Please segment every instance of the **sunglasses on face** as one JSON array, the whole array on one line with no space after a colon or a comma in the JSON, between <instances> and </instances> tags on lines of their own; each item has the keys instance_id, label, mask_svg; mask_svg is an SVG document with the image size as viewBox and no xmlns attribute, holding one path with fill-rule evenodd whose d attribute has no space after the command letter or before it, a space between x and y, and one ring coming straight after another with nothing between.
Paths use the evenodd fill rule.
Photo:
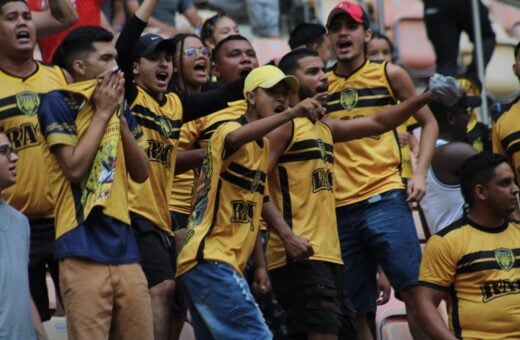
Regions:
<instances>
[{"instance_id":1,"label":"sunglasses on face","mask_svg":"<svg viewBox=\"0 0 520 340\"><path fill-rule=\"evenodd\" d=\"M188 48L184 49L183 53L186 57L190 57L191 58L195 57L199 54L203 56L205 56L210 57L211 53L210 49L206 47L200 47L196 48L192 47L193 48Z\"/></svg>"},{"instance_id":2,"label":"sunglasses on face","mask_svg":"<svg viewBox=\"0 0 520 340\"><path fill-rule=\"evenodd\" d=\"M0 155L1 155L5 156L10 162L12 159L12 155L16 154L14 153L16 152L12 149L11 145L1 145L0 148Z\"/></svg>"}]
</instances>

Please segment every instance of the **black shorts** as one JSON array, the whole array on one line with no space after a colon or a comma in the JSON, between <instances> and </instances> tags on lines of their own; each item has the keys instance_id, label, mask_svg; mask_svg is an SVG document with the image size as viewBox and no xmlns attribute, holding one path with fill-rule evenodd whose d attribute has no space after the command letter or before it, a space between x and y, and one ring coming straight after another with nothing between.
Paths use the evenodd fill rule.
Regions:
<instances>
[{"instance_id":1,"label":"black shorts","mask_svg":"<svg viewBox=\"0 0 520 340\"><path fill-rule=\"evenodd\" d=\"M343 282L343 266L336 264L320 261L309 260L300 262L290 262L286 266L270 271L273 289L279 301L286 311L289 337L294 339L305 338L307 333L329 333L338 334L338 339L357 339L357 330L355 312L347 298Z\"/></svg>"},{"instance_id":2,"label":"black shorts","mask_svg":"<svg viewBox=\"0 0 520 340\"><path fill-rule=\"evenodd\" d=\"M166 280L174 280L176 267L175 244L173 237L168 235L163 231L159 229L149 220L135 213L130 213L131 223L134 233L136 237L141 257L141 265L146 277L148 281L148 287L151 288Z\"/></svg>"},{"instance_id":3,"label":"black shorts","mask_svg":"<svg viewBox=\"0 0 520 340\"><path fill-rule=\"evenodd\" d=\"M48 295L48 291L46 279L47 271L49 271L53 280L56 290L56 296L60 297L59 286L58 262L54 259L55 241L55 230L54 219L42 218L29 218L30 228L30 246L29 279L30 289L32 297L42 320L43 321L49 320L51 316Z\"/></svg>"}]
</instances>

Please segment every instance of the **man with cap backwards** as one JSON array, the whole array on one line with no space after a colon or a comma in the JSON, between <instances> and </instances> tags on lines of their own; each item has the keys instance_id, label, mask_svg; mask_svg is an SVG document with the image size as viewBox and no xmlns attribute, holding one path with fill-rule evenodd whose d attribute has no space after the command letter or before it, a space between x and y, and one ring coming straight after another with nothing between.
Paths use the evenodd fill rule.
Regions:
<instances>
[{"instance_id":1,"label":"man with cap backwards","mask_svg":"<svg viewBox=\"0 0 520 340\"><path fill-rule=\"evenodd\" d=\"M264 294L269 289L269 283L259 235L259 221L263 203L268 197L266 176L269 142L263 135L296 117L306 116L315 121L323 112L321 105L314 99L306 99L293 108L288 108L288 94L298 92L298 82L293 76L286 76L276 67L268 65L252 70L245 80L244 92L247 102L245 113L235 120L224 123L214 132L208 144L196 196L196 203L188 223L188 229L177 261L177 277L183 285L192 317L196 337L202 339L270 339L271 335L250 292L243 274L248 257L253 253L256 268L253 288Z\"/></svg>"},{"instance_id":2,"label":"man with cap backwards","mask_svg":"<svg viewBox=\"0 0 520 340\"><path fill-rule=\"evenodd\" d=\"M414 297L421 254L418 240L410 210L407 202L419 201L424 195L426 174L432 155L438 128L434 118L428 108L422 107L414 116L422 128L418 164L406 191L399 175L400 159L398 141L393 131L335 145L336 209L342 254L346 267L348 289L359 315L359 321L364 334L369 338L366 315L373 317L376 310L376 277L377 265L381 266L396 291L400 294L408 310L408 318L412 334L420 339L421 333L414 320ZM359 5L348 2L340 2L330 13L327 22L331 46L337 62L327 74L329 79L329 95L326 118L351 119L371 115L385 107L410 98L416 94L414 86L408 74L396 65L366 60L365 45L372 38L367 14Z\"/></svg>"},{"instance_id":3,"label":"man with cap backwards","mask_svg":"<svg viewBox=\"0 0 520 340\"><path fill-rule=\"evenodd\" d=\"M433 113L439 126L439 137L436 142L436 146L431 164L427 176L427 185L428 189L421 203L422 210L432 235L463 216L464 200L460 191L459 170L462 162L477 152L471 145L463 141L466 135L467 126L472 110L482 104L480 97L467 95L457 82L453 82L452 87L460 90L460 97L455 105L450 106L440 103L429 103L429 107Z\"/></svg>"},{"instance_id":4,"label":"man with cap backwards","mask_svg":"<svg viewBox=\"0 0 520 340\"><path fill-rule=\"evenodd\" d=\"M157 2L156 0L146 0L141 5L122 32L117 42L118 62L125 75L125 96L133 114L142 128L147 143L146 150L150 163L150 178L143 184L130 181L129 206L131 220L141 254L141 264L148 281L153 308L155 339L167 339L174 333L171 309L174 287L175 265L175 247L169 211L168 200L172 187L174 171L181 172L202 163L203 150L196 150L183 153L185 162L176 164L179 135L182 123L198 118L226 106L227 102L242 97L242 81L229 86L236 86L237 91L230 91L226 88L191 96L179 96L174 93L166 93L173 71L172 61L175 47L173 41L151 34L140 37Z\"/></svg>"}]
</instances>

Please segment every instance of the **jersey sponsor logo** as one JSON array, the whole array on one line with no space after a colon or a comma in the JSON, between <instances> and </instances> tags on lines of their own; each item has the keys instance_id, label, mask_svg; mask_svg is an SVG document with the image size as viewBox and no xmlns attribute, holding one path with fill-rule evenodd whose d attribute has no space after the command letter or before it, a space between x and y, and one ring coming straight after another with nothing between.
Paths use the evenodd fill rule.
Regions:
<instances>
[{"instance_id":1,"label":"jersey sponsor logo","mask_svg":"<svg viewBox=\"0 0 520 340\"><path fill-rule=\"evenodd\" d=\"M26 148L36 146L40 144L38 140L37 134L38 124L34 125L31 123L25 123L17 127L6 130L5 133L11 142L12 146L15 151L19 151Z\"/></svg>"},{"instance_id":2,"label":"jersey sponsor logo","mask_svg":"<svg viewBox=\"0 0 520 340\"><path fill-rule=\"evenodd\" d=\"M332 171L322 168L320 168L312 172L312 180L313 192L315 193L323 190L327 190L332 191L333 189L333 176Z\"/></svg>"},{"instance_id":3,"label":"jersey sponsor logo","mask_svg":"<svg viewBox=\"0 0 520 340\"><path fill-rule=\"evenodd\" d=\"M508 295L520 293L520 278L515 280L500 280L496 281L486 282L480 286L482 294L482 301L485 303L496 298Z\"/></svg>"},{"instance_id":4,"label":"jersey sponsor logo","mask_svg":"<svg viewBox=\"0 0 520 340\"><path fill-rule=\"evenodd\" d=\"M342 107L349 111L356 107L359 97L357 90L354 88L347 88L341 92L340 101Z\"/></svg>"},{"instance_id":5,"label":"jersey sponsor logo","mask_svg":"<svg viewBox=\"0 0 520 340\"><path fill-rule=\"evenodd\" d=\"M236 200L231 202L232 210L231 223L250 223L250 230L253 231L254 229L253 221L254 215L254 210L256 206L256 203L251 201Z\"/></svg>"},{"instance_id":6,"label":"jersey sponsor logo","mask_svg":"<svg viewBox=\"0 0 520 340\"><path fill-rule=\"evenodd\" d=\"M515 256L512 250L504 248L500 248L495 250L495 259L498 264L502 270L506 271L510 271L513 267L515 262Z\"/></svg>"},{"instance_id":7,"label":"jersey sponsor logo","mask_svg":"<svg viewBox=\"0 0 520 340\"><path fill-rule=\"evenodd\" d=\"M260 171L256 171L254 175L254 177L251 183L251 187L250 190L252 193L256 192L258 188L261 183L261 175L262 175Z\"/></svg>"},{"instance_id":8,"label":"jersey sponsor logo","mask_svg":"<svg viewBox=\"0 0 520 340\"><path fill-rule=\"evenodd\" d=\"M173 150L173 146L154 140L149 140L148 145L147 152L149 160L152 161L159 162L167 168L170 169L171 165L171 157Z\"/></svg>"},{"instance_id":9,"label":"jersey sponsor logo","mask_svg":"<svg viewBox=\"0 0 520 340\"><path fill-rule=\"evenodd\" d=\"M193 236L195 232L195 230L194 229L188 228L185 234L185 236L183 241L183 245L186 245L190 240Z\"/></svg>"},{"instance_id":10,"label":"jersey sponsor logo","mask_svg":"<svg viewBox=\"0 0 520 340\"><path fill-rule=\"evenodd\" d=\"M166 137L171 138L173 133L173 127L169 119L166 118L161 116L160 118L159 116L159 122L161 129L163 133Z\"/></svg>"},{"instance_id":11,"label":"jersey sponsor logo","mask_svg":"<svg viewBox=\"0 0 520 340\"><path fill-rule=\"evenodd\" d=\"M16 97L16 103L19 110L25 114L31 116L35 115L38 111L40 103L40 98L38 94L33 92L26 91L19 93Z\"/></svg>"}]
</instances>

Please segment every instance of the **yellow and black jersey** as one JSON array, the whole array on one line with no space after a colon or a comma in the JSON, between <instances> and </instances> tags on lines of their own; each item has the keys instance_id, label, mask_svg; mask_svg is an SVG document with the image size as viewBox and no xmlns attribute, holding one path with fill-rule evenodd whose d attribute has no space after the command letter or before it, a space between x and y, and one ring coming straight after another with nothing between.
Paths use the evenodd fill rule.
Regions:
<instances>
[{"instance_id":1,"label":"yellow and black jersey","mask_svg":"<svg viewBox=\"0 0 520 340\"><path fill-rule=\"evenodd\" d=\"M411 156L411 149L409 144L404 145L400 145L401 157L401 177L405 179L411 179L413 175L413 168ZM407 121L398 127L397 128L397 132L400 133L412 134L412 131L420 125L417 122L414 117L410 117Z\"/></svg>"},{"instance_id":2,"label":"yellow and black jersey","mask_svg":"<svg viewBox=\"0 0 520 340\"><path fill-rule=\"evenodd\" d=\"M182 213L188 215L191 213L192 193L195 176L195 172L192 170L176 175L173 177L173 184L171 190L171 194L169 198L169 210ZM197 127L200 123L200 119L183 124L180 131L180 136L178 146L178 151L190 150L197 138L193 133L198 130Z\"/></svg>"},{"instance_id":3,"label":"yellow and black jersey","mask_svg":"<svg viewBox=\"0 0 520 340\"><path fill-rule=\"evenodd\" d=\"M268 140L265 138L243 145L231 155L226 155L224 150L226 136L247 122L244 116L238 119L221 125L215 132L208 143L206 157L201 171L200 184L197 188L195 206L188 222L188 229L185 236L184 243L178 256L177 269L177 277L188 271L202 261L219 261L229 265L239 272L243 272L247 261L253 250L259 230L259 221L264 198L267 194L266 174L268 163Z\"/></svg>"},{"instance_id":4,"label":"yellow and black jersey","mask_svg":"<svg viewBox=\"0 0 520 340\"><path fill-rule=\"evenodd\" d=\"M191 150L196 143L199 148L206 148L207 144L213 133L219 126L225 122L236 119L244 113L247 107L244 99L239 101L229 103L229 106L214 113L189 122L182 125L181 130L179 144L179 150ZM191 213L192 194L194 181L194 175L193 170L185 173L175 176L169 201L169 210L187 214Z\"/></svg>"},{"instance_id":5,"label":"yellow and black jersey","mask_svg":"<svg viewBox=\"0 0 520 340\"><path fill-rule=\"evenodd\" d=\"M504 112L493 126L492 131L492 137L493 151L501 154L507 157L514 171L516 177L517 183L520 183L520 96L511 105L508 111Z\"/></svg>"},{"instance_id":6,"label":"yellow and black jersey","mask_svg":"<svg viewBox=\"0 0 520 340\"><path fill-rule=\"evenodd\" d=\"M431 237L426 246L421 265L419 284L446 291L450 328L456 337L467 339L520 339L520 225L506 222L501 227L493 229L481 226L464 217Z\"/></svg>"},{"instance_id":7,"label":"yellow and black jersey","mask_svg":"<svg viewBox=\"0 0 520 340\"><path fill-rule=\"evenodd\" d=\"M280 211L284 219L296 235L304 237L309 240L314 250L314 255L309 259L342 264L335 211L334 183L334 166L333 141L330 129L322 121L314 124L307 118L293 119L293 131L291 140L269 178L270 194L270 200L274 202ZM267 260L269 270L284 266L287 262L284 244L276 232L272 230L270 234L267 249Z\"/></svg>"},{"instance_id":8,"label":"yellow and black jersey","mask_svg":"<svg viewBox=\"0 0 520 340\"><path fill-rule=\"evenodd\" d=\"M61 170L56 159L50 152L52 148L61 145L76 146L86 132L95 114L95 109L90 100L97 84L97 80L90 80L72 84L61 90L48 93L42 102L39 119L45 140L42 144L46 159L46 163L50 176L50 185L55 201L56 239L84 222L95 207L102 207L104 215L114 218L129 225L128 200L128 178L126 168L120 128L121 113L126 119L129 127L140 146L144 147L142 131L132 115L127 105L121 105L108 121L105 133L100 143L90 169L81 182L76 184L68 181Z\"/></svg>"},{"instance_id":9,"label":"yellow and black jersey","mask_svg":"<svg viewBox=\"0 0 520 340\"><path fill-rule=\"evenodd\" d=\"M17 163L17 183L4 190L2 194L8 203L29 217L43 217L48 218L54 216L54 205L51 196L45 162L40 144L41 140L38 125L38 116L40 105L46 93L53 90L65 87L67 82L63 73L60 68L46 65L36 62L37 69L34 73L25 78L16 77L0 70L0 127L6 134L11 142L13 148L19 156Z\"/></svg>"},{"instance_id":10,"label":"yellow and black jersey","mask_svg":"<svg viewBox=\"0 0 520 340\"><path fill-rule=\"evenodd\" d=\"M172 235L171 220L168 207L168 201L173 179L179 137L183 112L182 105L178 96L173 93L166 94L164 103L160 103L138 86L138 94L131 106L132 113L143 130L144 137L147 143L146 150L150 163L149 178L143 183L136 183L130 180L129 193L129 210L144 217L152 222L160 229Z\"/></svg>"},{"instance_id":11,"label":"yellow and black jersey","mask_svg":"<svg viewBox=\"0 0 520 340\"><path fill-rule=\"evenodd\" d=\"M335 156L336 194L336 206L342 206L358 202L389 190L404 187L399 172L401 162L399 144L395 130L384 133L343 143L336 143L334 147ZM386 74L386 62L367 61L360 68L347 78L336 75L333 70L327 73L329 81L329 96L326 117L346 120L369 116L388 106L396 103L396 99Z\"/></svg>"}]
</instances>

